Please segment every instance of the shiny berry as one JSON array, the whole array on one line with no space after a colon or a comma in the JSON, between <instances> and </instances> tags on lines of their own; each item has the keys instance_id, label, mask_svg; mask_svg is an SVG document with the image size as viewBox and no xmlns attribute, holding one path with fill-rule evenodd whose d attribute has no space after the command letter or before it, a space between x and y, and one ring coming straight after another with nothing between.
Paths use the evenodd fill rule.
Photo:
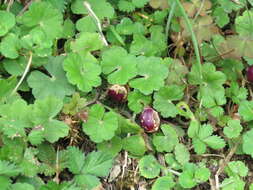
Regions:
<instances>
[{"instance_id":1,"label":"shiny berry","mask_svg":"<svg viewBox=\"0 0 253 190\"><path fill-rule=\"evenodd\" d=\"M249 67L248 66L247 73L247 79L249 82L253 82L253 65Z\"/></svg>"},{"instance_id":2,"label":"shiny berry","mask_svg":"<svg viewBox=\"0 0 253 190\"><path fill-rule=\"evenodd\" d=\"M145 130L145 131L150 133L154 132L158 130L160 125L160 118L157 112L153 109L149 107L145 107L143 111L140 116L140 121L141 125Z\"/></svg>"},{"instance_id":3,"label":"shiny berry","mask_svg":"<svg viewBox=\"0 0 253 190\"><path fill-rule=\"evenodd\" d=\"M118 85L116 84L112 86L108 89L108 93L107 93L110 98L116 102L122 102L126 100L127 99L128 91L126 87L124 86Z\"/></svg>"}]
</instances>

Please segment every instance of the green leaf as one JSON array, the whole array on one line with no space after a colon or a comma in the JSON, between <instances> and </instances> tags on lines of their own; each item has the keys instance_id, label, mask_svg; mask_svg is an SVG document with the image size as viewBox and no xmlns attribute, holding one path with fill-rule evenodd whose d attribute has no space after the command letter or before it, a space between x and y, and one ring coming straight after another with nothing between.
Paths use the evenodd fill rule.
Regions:
<instances>
[{"instance_id":1,"label":"green leaf","mask_svg":"<svg viewBox=\"0 0 253 190\"><path fill-rule=\"evenodd\" d=\"M52 95L60 99L62 99L67 95L71 95L74 91L74 90L73 86L68 83L65 72L64 72L62 64L65 57L61 56L57 56L59 57L50 57L47 65L44 66L50 75L50 76L38 71L33 71L28 78L27 81L32 90L33 95L38 99L42 99Z\"/></svg>"},{"instance_id":2,"label":"green leaf","mask_svg":"<svg viewBox=\"0 0 253 190\"><path fill-rule=\"evenodd\" d=\"M253 156L253 148L252 150L253 143L252 138L253 140L253 129L250 130L243 134L245 135L243 135L242 148L244 153L247 154L251 155L252 158Z\"/></svg>"},{"instance_id":3,"label":"green leaf","mask_svg":"<svg viewBox=\"0 0 253 190\"><path fill-rule=\"evenodd\" d=\"M14 177L18 175L21 171L21 169L19 167L14 164L7 161L0 160L0 175L3 176L10 177Z\"/></svg>"},{"instance_id":4,"label":"green leaf","mask_svg":"<svg viewBox=\"0 0 253 190\"><path fill-rule=\"evenodd\" d=\"M86 92L90 92L92 89L92 87L96 87L100 85L101 84L101 80L99 76L101 72L101 68L97 63L97 59L90 54L86 54L85 56L78 55L80 54L70 53L66 58L64 61L64 69L67 73L67 77L70 83L76 85L82 91Z\"/></svg>"},{"instance_id":5,"label":"green leaf","mask_svg":"<svg viewBox=\"0 0 253 190\"><path fill-rule=\"evenodd\" d=\"M167 47L166 42L164 31L163 27L162 27L158 25L154 25L149 28L151 34L149 39L147 38L142 34L136 33L134 34L132 43L130 47L130 52L135 55L152 56L161 56Z\"/></svg>"},{"instance_id":6,"label":"green leaf","mask_svg":"<svg viewBox=\"0 0 253 190\"><path fill-rule=\"evenodd\" d=\"M239 103L247 99L248 94L248 90L247 89L243 87L239 87L238 83L236 82L232 82L229 88L226 88L226 96L232 99L233 102L237 104L241 104Z\"/></svg>"},{"instance_id":7,"label":"green leaf","mask_svg":"<svg viewBox=\"0 0 253 190\"><path fill-rule=\"evenodd\" d=\"M39 166L38 162L39 162L37 158L36 159L36 154L38 153L37 149L33 148L27 148L24 153L24 157L21 163L20 162L20 166L22 170L23 175L33 178L38 175L37 174L39 171Z\"/></svg>"},{"instance_id":8,"label":"green leaf","mask_svg":"<svg viewBox=\"0 0 253 190\"><path fill-rule=\"evenodd\" d=\"M179 177L179 184L184 188L192 188L196 186L197 184L195 180L194 179L194 174L192 170L192 172L188 170L187 170L182 173L181 174Z\"/></svg>"},{"instance_id":9,"label":"green leaf","mask_svg":"<svg viewBox=\"0 0 253 190\"><path fill-rule=\"evenodd\" d=\"M162 87L164 86L164 81L165 79L168 75L168 68L163 64L161 59L156 57L147 57L141 56L137 58L138 64L138 66L137 64L139 78L134 79L130 81L130 87L138 89L142 94L147 95L151 94L154 90L158 90Z\"/></svg>"},{"instance_id":10,"label":"green leaf","mask_svg":"<svg viewBox=\"0 0 253 190\"><path fill-rule=\"evenodd\" d=\"M145 106L149 105L151 101L151 97L149 96L147 96L143 94L137 90L133 90L135 91L131 91L128 95L128 106L135 114L136 112L136 114L141 112Z\"/></svg>"},{"instance_id":11,"label":"green leaf","mask_svg":"<svg viewBox=\"0 0 253 190\"><path fill-rule=\"evenodd\" d=\"M142 136L140 135L132 135L134 136L125 137L127 138L123 139L123 149L127 150L130 153L136 156L140 156L144 154L147 150L145 142Z\"/></svg>"},{"instance_id":12,"label":"green leaf","mask_svg":"<svg viewBox=\"0 0 253 190\"><path fill-rule=\"evenodd\" d=\"M154 178L158 176L160 172L160 166L159 164L153 155L147 155L143 157L142 157L139 162L138 164L140 171L141 176L146 177L144 178L150 179Z\"/></svg>"},{"instance_id":13,"label":"green leaf","mask_svg":"<svg viewBox=\"0 0 253 190\"><path fill-rule=\"evenodd\" d=\"M29 10L24 13L19 20L20 23L25 25L27 27L42 31L46 36L46 38L50 39L54 39L61 36L62 30L62 25L63 17L60 11L52 6L49 2L34 2L29 6Z\"/></svg>"},{"instance_id":14,"label":"green leaf","mask_svg":"<svg viewBox=\"0 0 253 190\"><path fill-rule=\"evenodd\" d=\"M201 168L197 168L195 171L194 177L197 182L198 180L198 183L202 183L207 181L211 175L211 173L208 168L204 167L199 167Z\"/></svg>"},{"instance_id":15,"label":"green leaf","mask_svg":"<svg viewBox=\"0 0 253 190\"><path fill-rule=\"evenodd\" d=\"M182 165L183 165L189 162L190 158L190 154L188 150L185 145L181 144L177 144L175 147L175 152L174 150L176 160Z\"/></svg>"},{"instance_id":16,"label":"green leaf","mask_svg":"<svg viewBox=\"0 0 253 190\"><path fill-rule=\"evenodd\" d=\"M234 177L225 178L221 184L221 186L223 186L222 190L244 190L245 188L245 182L242 180L241 180L239 176L232 176Z\"/></svg>"},{"instance_id":17,"label":"green leaf","mask_svg":"<svg viewBox=\"0 0 253 190\"><path fill-rule=\"evenodd\" d=\"M5 190L7 190L10 186L11 184L11 180L8 178L10 177L0 176L0 189Z\"/></svg>"},{"instance_id":18,"label":"green leaf","mask_svg":"<svg viewBox=\"0 0 253 190\"><path fill-rule=\"evenodd\" d=\"M118 5L119 10L122 11L127 12L131 12L135 10L135 8L134 3L133 5L130 1L126 0L119 0Z\"/></svg>"},{"instance_id":19,"label":"green leaf","mask_svg":"<svg viewBox=\"0 0 253 190\"><path fill-rule=\"evenodd\" d=\"M97 151L99 152L92 152L86 156L84 164L82 168L82 173L85 174L94 175L100 177L105 177L108 175L113 163L113 159L111 155L105 152Z\"/></svg>"},{"instance_id":20,"label":"green leaf","mask_svg":"<svg viewBox=\"0 0 253 190\"><path fill-rule=\"evenodd\" d=\"M67 18L69 19L64 20L62 33L62 37L65 38L69 38L73 36L74 36L75 32L75 26L71 19Z\"/></svg>"},{"instance_id":21,"label":"green leaf","mask_svg":"<svg viewBox=\"0 0 253 190\"><path fill-rule=\"evenodd\" d=\"M100 184L100 183L99 179L95 176L91 175L86 175L87 174L83 175L78 175L74 176L74 179L77 184L77 185L82 187L82 189L89 190L93 190L94 188L99 186Z\"/></svg>"},{"instance_id":22,"label":"green leaf","mask_svg":"<svg viewBox=\"0 0 253 190\"><path fill-rule=\"evenodd\" d=\"M244 36L248 36L253 37L252 34L253 31L252 26L252 19L251 19L253 16L253 11L251 10L247 10L243 12L242 16L240 16L236 17L235 22L236 31L240 34L238 35Z\"/></svg>"},{"instance_id":23,"label":"green leaf","mask_svg":"<svg viewBox=\"0 0 253 190\"><path fill-rule=\"evenodd\" d=\"M88 52L98 50L102 48L103 47L103 43L101 39L101 38L98 33L82 32L84 33L80 33L78 37L77 37L75 41L71 42L70 46L72 51L75 53L79 53L83 55L84 53L84 56L86 52Z\"/></svg>"},{"instance_id":24,"label":"green leaf","mask_svg":"<svg viewBox=\"0 0 253 190\"><path fill-rule=\"evenodd\" d=\"M240 134L243 128L242 127L239 120L229 120L227 124L229 126L226 126L223 130L224 134L229 138L237 138Z\"/></svg>"},{"instance_id":25,"label":"green leaf","mask_svg":"<svg viewBox=\"0 0 253 190\"><path fill-rule=\"evenodd\" d=\"M28 61L24 56L21 56L16 59L5 59L3 62L4 69L10 74L15 76L19 76L23 74L24 71Z\"/></svg>"},{"instance_id":26,"label":"green leaf","mask_svg":"<svg viewBox=\"0 0 253 190\"><path fill-rule=\"evenodd\" d=\"M112 155L112 156L116 156L122 149L123 145L122 139L120 137L116 136L114 137L110 140L106 142L104 142L97 144L97 148L98 150L106 152Z\"/></svg>"},{"instance_id":27,"label":"green leaf","mask_svg":"<svg viewBox=\"0 0 253 190\"><path fill-rule=\"evenodd\" d=\"M224 0L218 0L218 2L220 5L224 10L225 11L229 13L231 13L234 9L234 11L238 10L243 7L243 4L241 3L235 3L230 1ZM238 0L240 1L242 0Z\"/></svg>"},{"instance_id":28,"label":"green leaf","mask_svg":"<svg viewBox=\"0 0 253 190\"><path fill-rule=\"evenodd\" d=\"M198 154L204 154L206 151L206 144L204 142L197 138L193 138L193 142L192 142L194 149L194 151Z\"/></svg>"},{"instance_id":29,"label":"green leaf","mask_svg":"<svg viewBox=\"0 0 253 190\"><path fill-rule=\"evenodd\" d=\"M14 34L13 33L9 33L9 34L5 36L2 40L0 44L0 52L6 57L11 59L15 59L18 58L19 54L20 45L18 37Z\"/></svg>"},{"instance_id":30,"label":"green leaf","mask_svg":"<svg viewBox=\"0 0 253 190\"><path fill-rule=\"evenodd\" d=\"M63 110L63 113L67 114L74 115L76 114L84 108L86 101L86 99L81 97L79 93L74 93L72 96L71 100L67 103L65 103L62 112Z\"/></svg>"},{"instance_id":31,"label":"green leaf","mask_svg":"<svg viewBox=\"0 0 253 190\"><path fill-rule=\"evenodd\" d=\"M191 120L190 125L187 131L188 136L191 138L195 137L198 133L200 127L200 123L196 120Z\"/></svg>"},{"instance_id":32,"label":"green leaf","mask_svg":"<svg viewBox=\"0 0 253 190\"><path fill-rule=\"evenodd\" d=\"M12 91L15 87L17 82L16 77L9 77L11 78L4 79L0 79L0 87L1 85L0 92L0 102L2 102L4 100L8 99L9 96L10 98L9 93L10 95Z\"/></svg>"},{"instance_id":33,"label":"green leaf","mask_svg":"<svg viewBox=\"0 0 253 190\"><path fill-rule=\"evenodd\" d=\"M119 34L126 35L137 34L141 34L145 33L145 28L141 23L137 22L132 22L132 20L130 18L126 17L124 17L116 27L116 29Z\"/></svg>"},{"instance_id":34,"label":"green leaf","mask_svg":"<svg viewBox=\"0 0 253 190\"><path fill-rule=\"evenodd\" d=\"M95 23L94 22L93 18L89 16L85 16L87 17L84 17L80 19L76 22L76 29L81 32L95 32L97 31L97 27Z\"/></svg>"},{"instance_id":35,"label":"green leaf","mask_svg":"<svg viewBox=\"0 0 253 190\"><path fill-rule=\"evenodd\" d=\"M89 117L87 122L83 124L83 131L90 137L93 142L99 143L103 141L112 139L118 127L118 120L117 116L114 112L110 111L105 113L105 111L104 107L98 104L94 104L91 108L89 112Z\"/></svg>"},{"instance_id":36,"label":"green leaf","mask_svg":"<svg viewBox=\"0 0 253 190\"><path fill-rule=\"evenodd\" d=\"M180 163L177 162L175 158L175 155L171 153L167 153L166 155L165 153L165 160L169 167L176 170L182 169L182 165L181 167Z\"/></svg>"},{"instance_id":37,"label":"green leaf","mask_svg":"<svg viewBox=\"0 0 253 190\"><path fill-rule=\"evenodd\" d=\"M33 122L35 126L40 126L42 127L43 135L45 139L52 143L57 141L59 138L64 137L68 135L69 127L63 122L53 119L60 111L62 109L63 105L62 101L54 97L49 96L45 99L42 99L36 100L33 106L33 110L32 114Z\"/></svg>"},{"instance_id":38,"label":"green leaf","mask_svg":"<svg viewBox=\"0 0 253 190\"><path fill-rule=\"evenodd\" d=\"M227 79L232 81L236 81L237 80L241 77L241 73L244 68L244 66L240 61L233 59L226 59L219 61L219 67L220 65L223 69L222 70L224 74L226 74Z\"/></svg>"},{"instance_id":39,"label":"green leaf","mask_svg":"<svg viewBox=\"0 0 253 190\"><path fill-rule=\"evenodd\" d=\"M132 78L136 76L137 72L137 67L136 69L137 61L138 61L135 56L128 54L126 50L120 47L115 46L107 50L102 53L102 63L101 61L102 69L104 74L108 75L108 82L112 84L125 84Z\"/></svg>"},{"instance_id":40,"label":"green leaf","mask_svg":"<svg viewBox=\"0 0 253 190\"><path fill-rule=\"evenodd\" d=\"M222 7L216 7L213 12L213 16L215 17L215 21L218 26L222 28L223 27L227 24L228 24L230 20L228 15L224 10Z\"/></svg>"},{"instance_id":41,"label":"green leaf","mask_svg":"<svg viewBox=\"0 0 253 190\"><path fill-rule=\"evenodd\" d=\"M173 188L175 186L175 182L173 180L173 176L171 175L166 175L168 176L159 177L155 182L152 187L152 190L169 190Z\"/></svg>"},{"instance_id":42,"label":"green leaf","mask_svg":"<svg viewBox=\"0 0 253 190\"><path fill-rule=\"evenodd\" d=\"M0 120L1 128L0 130L7 136L11 138L18 137L22 137L26 136L25 129L26 128L30 128L32 127L32 123L31 123L29 118L30 112L30 108L24 100L18 99L13 102L14 103L9 104L5 104L0 106L0 113L1 117Z\"/></svg>"},{"instance_id":43,"label":"green leaf","mask_svg":"<svg viewBox=\"0 0 253 190\"><path fill-rule=\"evenodd\" d=\"M245 101L241 102L239 106L239 110L238 110L240 115L245 121L249 121L253 120L253 101Z\"/></svg>"},{"instance_id":44,"label":"green leaf","mask_svg":"<svg viewBox=\"0 0 253 190\"><path fill-rule=\"evenodd\" d=\"M171 152L174 148L179 142L177 133L175 129L169 125L164 124L161 126L161 130L162 130L164 135L155 135L153 138L153 143L156 148L157 151L160 152Z\"/></svg>"},{"instance_id":45,"label":"green leaf","mask_svg":"<svg viewBox=\"0 0 253 190\"><path fill-rule=\"evenodd\" d=\"M210 147L214 149L220 149L224 147L225 147L226 144L224 140L219 136L213 135L214 136L210 136L203 140L204 144L205 143Z\"/></svg>"},{"instance_id":46,"label":"green leaf","mask_svg":"<svg viewBox=\"0 0 253 190\"><path fill-rule=\"evenodd\" d=\"M225 92L224 87L222 86L225 82L226 80L226 76L220 71L216 71L215 66L211 63L205 63L202 67L203 75L203 79L199 77L197 65L195 63L192 67L191 73L190 71L189 76L189 80L190 84L196 85L200 85L200 88L198 94L198 99L202 102L203 106L204 106L208 108L212 107L216 105L222 105L226 103Z\"/></svg>"},{"instance_id":47,"label":"green leaf","mask_svg":"<svg viewBox=\"0 0 253 190\"><path fill-rule=\"evenodd\" d=\"M25 183L16 183L11 186L11 190L35 190L35 189L31 184Z\"/></svg>"},{"instance_id":48,"label":"green leaf","mask_svg":"<svg viewBox=\"0 0 253 190\"><path fill-rule=\"evenodd\" d=\"M8 33L9 30L15 26L15 16L10 12L5 11L1 10L0 13L0 36L3 36Z\"/></svg>"},{"instance_id":49,"label":"green leaf","mask_svg":"<svg viewBox=\"0 0 253 190\"><path fill-rule=\"evenodd\" d=\"M83 166L84 164L85 157L83 152L81 152L78 148L73 146L69 146L67 150L68 159L67 164L68 169L74 174L80 174Z\"/></svg>"},{"instance_id":50,"label":"green leaf","mask_svg":"<svg viewBox=\"0 0 253 190\"><path fill-rule=\"evenodd\" d=\"M161 115L166 118L169 117L174 117L178 114L178 110L176 106L174 105L172 101L176 101L182 99L184 94L183 89L184 91L184 86L170 85L171 86L166 86L161 88L158 92L155 93L154 98L154 107L157 111L161 112Z\"/></svg>"},{"instance_id":51,"label":"green leaf","mask_svg":"<svg viewBox=\"0 0 253 190\"><path fill-rule=\"evenodd\" d=\"M110 3L105 0L87 0L90 4L92 9L97 16L98 18L102 19L106 17L107 18L113 18L114 14L114 10ZM71 9L73 13L78 14L88 14L87 9L84 7L83 0L74 0L71 6Z\"/></svg>"},{"instance_id":52,"label":"green leaf","mask_svg":"<svg viewBox=\"0 0 253 190\"><path fill-rule=\"evenodd\" d=\"M169 72L168 76L166 80L166 84L169 85L183 85L184 83L185 77L188 72L188 68L184 65L183 64L180 60L176 59L169 58L165 59L169 64Z\"/></svg>"},{"instance_id":53,"label":"green leaf","mask_svg":"<svg viewBox=\"0 0 253 190\"><path fill-rule=\"evenodd\" d=\"M64 12L64 10L65 10L68 3L68 0L64 0L60 1L56 0L45 0L50 3L51 3L53 7L57 8L59 11Z\"/></svg>"},{"instance_id":54,"label":"green leaf","mask_svg":"<svg viewBox=\"0 0 253 190\"><path fill-rule=\"evenodd\" d=\"M248 168L242 161L233 161L229 162L225 168L225 172L229 175L227 176L236 176L238 175L242 177L246 177L248 174L249 169Z\"/></svg>"}]
</instances>

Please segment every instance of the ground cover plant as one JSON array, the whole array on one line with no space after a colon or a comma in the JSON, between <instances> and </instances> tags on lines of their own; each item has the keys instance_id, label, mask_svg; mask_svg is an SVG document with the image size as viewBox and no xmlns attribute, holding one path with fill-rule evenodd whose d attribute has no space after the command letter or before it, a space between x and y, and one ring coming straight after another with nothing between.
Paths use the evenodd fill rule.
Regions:
<instances>
[{"instance_id":1,"label":"ground cover plant","mask_svg":"<svg viewBox=\"0 0 253 190\"><path fill-rule=\"evenodd\" d=\"M253 0L52 0L5 0L0 2L0 190L109 190L133 189L146 190L193 189L234 190L253 189L253 102L252 98L253 70Z\"/></svg>"}]
</instances>

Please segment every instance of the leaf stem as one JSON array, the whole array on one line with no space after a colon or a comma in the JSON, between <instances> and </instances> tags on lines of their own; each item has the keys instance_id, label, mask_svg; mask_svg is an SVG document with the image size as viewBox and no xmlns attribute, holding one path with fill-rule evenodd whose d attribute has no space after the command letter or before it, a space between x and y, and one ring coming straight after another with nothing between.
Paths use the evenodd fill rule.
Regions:
<instances>
[{"instance_id":1,"label":"leaf stem","mask_svg":"<svg viewBox=\"0 0 253 190\"><path fill-rule=\"evenodd\" d=\"M17 90L22 83L27 74L32 63L32 59L33 55L32 52L29 52L30 56L26 67L24 72L21 78L16 86L12 92L11 95L13 95Z\"/></svg>"},{"instance_id":2,"label":"leaf stem","mask_svg":"<svg viewBox=\"0 0 253 190\"><path fill-rule=\"evenodd\" d=\"M173 17L176 5L176 2L174 1L171 6L170 12L168 16L167 23L166 24L165 35L166 39L165 37L166 41L168 39L168 35L170 27L171 21Z\"/></svg>"},{"instance_id":3,"label":"leaf stem","mask_svg":"<svg viewBox=\"0 0 253 190\"><path fill-rule=\"evenodd\" d=\"M99 19L96 15L92 9L90 4L86 1L83 2L85 3L83 3L88 12L88 13L94 20L97 26L100 36L102 40L106 47L107 45L108 47L108 41L107 43L106 39L103 34L100 20Z\"/></svg>"},{"instance_id":4,"label":"leaf stem","mask_svg":"<svg viewBox=\"0 0 253 190\"><path fill-rule=\"evenodd\" d=\"M171 173L175 175L180 176L181 174L181 173L174 170L168 168L167 170Z\"/></svg>"},{"instance_id":5,"label":"leaf stem","mask_svg":"<svg viewBox=\"0 0 253 190\"><path fill-rule=\"evenodd\" d=\"M182 14L186 23L188 30L190 31L193 44L196 57L197 61L197 64L196 62L198 69L199 75L201 79L203 78L202 73L202 68L200 54L198 44L198 42L194 32L189 18L188 17L187 13L186 13L184 8L181 3L180 0L175 0L175 3L176 1L178 8L179 6L180 11Z\"/></svg>"}]
</instances>

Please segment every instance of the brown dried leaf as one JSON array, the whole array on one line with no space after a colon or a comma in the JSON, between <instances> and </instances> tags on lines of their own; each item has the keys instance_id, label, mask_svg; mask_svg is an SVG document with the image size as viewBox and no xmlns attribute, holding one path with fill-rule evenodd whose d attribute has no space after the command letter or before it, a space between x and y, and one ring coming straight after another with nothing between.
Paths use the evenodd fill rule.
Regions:
<instances>
[{"instance_id":1,"label":"brown dried leaf","mask_svg":"<svg viewBox=\"0 0 253 190\"><path fill-rule=\"evenodd\" d=\"M194 17L198 12L200 16L205 16L207 15L207 11L212 8L212 3L208 0L192 0L192 2L185 2L184 1L183 6L189 17Z\"/></svg>"},{"instance_id":2,"label":"brown dried leaf","mask_svg":"<svg viewBox=\"0 0 253 190\"><path fill-rule=\"evenodd\" d=\"M198 42L199 43L201 43L203 41L209 41L213 35L217 34L219 33L219 29L217 28L213 22L213 20L211 16L202 16L204 17L200 17L194 21L196 22L193 25L193 29L197 38ZM183 29L182 37L188 37L190 36L190 32L188 30L186 25L183 18L180 22Z\"/></svg>"},{"instance_id":3,"label":"brown dried leaf","mask_svg":"<svg viewBox=\"0 0 253 190\"><path fill-rule=\"evenodd\" d=\"M157 9L161 8L159 9L165 9L169 7L168 2L168 0L150 0L149 4L152 8Z\"/></svg>"},{"instance_id":4,"label":"brown dried leaf","mask_svg":"<svg viewBox=\"0 0 253 190\"><path fill-rule=\"evenodd\" d=\"M253 53L252 55L253 49L253 38L241 37L237 35L227 37L224 41L217 45L216 46L218 47L216 47L220 55L222 55L223 58L230 58L237 59L241 59L241 57L253 58Z\"/></svg>"}]
</instances>

